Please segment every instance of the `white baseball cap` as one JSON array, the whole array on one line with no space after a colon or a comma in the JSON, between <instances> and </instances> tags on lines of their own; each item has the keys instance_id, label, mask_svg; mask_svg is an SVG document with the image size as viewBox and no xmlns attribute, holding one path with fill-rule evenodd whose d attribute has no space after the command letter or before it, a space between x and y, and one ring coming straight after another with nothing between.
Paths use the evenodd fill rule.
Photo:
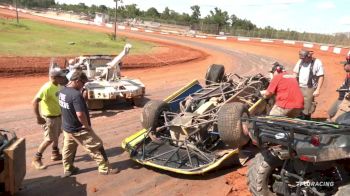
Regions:
<instances>
[{"instance_id":1,"label":"white baseball cap","mask_svg":"<svg viewBox=\"0 0 350 196\"><path fill-rule=\"evenodd\" d=\"M66 72L60 68L56 67L51 69L50 68L49 75L49 76L54 77L64 77L66 76Z\"/></svg>"}]
</instances>

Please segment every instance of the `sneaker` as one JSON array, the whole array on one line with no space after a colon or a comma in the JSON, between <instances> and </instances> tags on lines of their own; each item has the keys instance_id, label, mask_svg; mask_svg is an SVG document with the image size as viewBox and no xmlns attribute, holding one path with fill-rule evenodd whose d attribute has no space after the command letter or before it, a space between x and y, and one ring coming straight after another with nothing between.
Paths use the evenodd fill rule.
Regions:
<instances>
[{"instance_id":1,"label":"sneaker","mask_svg":"<svg viewBox=\"0 0 350 196\"><path fill-rule=\"evenodd\" d=\"M107 171L99 172L100 175L111 175L119 173L119 170L117 169L108 169Z\"/></svg>"},{"instance_id":2,"label":"sneaker","mask_svg":"<svg viewBox=\"0 0 350 196\"><path fill-rule=\"evenodd\" d=\"M75 167L73 167L73 169L66 171L64 173L62 177L64 178L69 177L78 173L79 172L79 168Z\"/></svg>"},{"instance_id":3,"label":"sneaker","mask_svg":"<svg viewBox=\"0 0 350 196\"><path fill-rule=\"evenodd\" d=\"M41 157L34 157L32 163L32 165L35 169L40 170L46 169L47 167L48 166L44 165L41 159Z\"/></svg>"}]
</instances>

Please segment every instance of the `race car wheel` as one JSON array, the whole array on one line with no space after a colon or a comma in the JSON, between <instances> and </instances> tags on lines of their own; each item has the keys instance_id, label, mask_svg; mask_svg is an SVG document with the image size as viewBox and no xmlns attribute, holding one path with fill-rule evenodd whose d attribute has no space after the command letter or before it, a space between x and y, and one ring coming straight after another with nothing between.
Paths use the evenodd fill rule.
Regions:
<instances>
[{"instance_id":1,"label":"race car wheel","mask_svg":"<svg viewBox=\"0 0 350 196\"><path fill-rule=\"evenodd\" d=\"M269 196L276 195L276 194L272 192L272 188L273 180L272 174L276 174L275 173L279 174L281 168L283 164L283 161L279 159L279 158L275 156L269 151L264 151L262 152L257 154L248 167L248 180L247 182L249 190L254 196Z\"/></svg>"},{"instance_id":2,"label":"race car wheel","mask_svg":"<svg viewBox=\"0 0 350 196\"><path fill-rule=\"evenodd\" d=\"M209 85L213 83L219 83L223 80L225 69L223 65L213 64L211 65L210 65L207 71L205 78L206 82L205 80L206 85Z\"/></svg>"},{"instance_id":3,"label":"race car wheel","mask_svg":"<svg viewBox=\"0 0 350 196\"><path fill-rule=\"evenodd\" d=\"M144 129L151 129L152 132L156 131L156 128L165 124L163 114L164 111L169 111L169 106L167 102L157 100L153 100L151 101L150 101L144 106L143 111L141 115L141 123Z\"/></svg>"},{"instance_id":4,"label":"race car wheel","mask_svg":"<svg viewBox=\"0 0 350 196\"><path fill-rule=\"evenodd\" d=\"M241 117L248 117L249 115L248 109L247 109L243 103L238 102L234 102L232 103L228 103L222 106L218 113L218 129L220 136L221 140L227 145L230 147L235 148L239 148L243 146L248 143L249 139L248 135L244 133L242 123ZM243 125L246 126L247 128L247 125Z\"/></svg>"}]
</instances>

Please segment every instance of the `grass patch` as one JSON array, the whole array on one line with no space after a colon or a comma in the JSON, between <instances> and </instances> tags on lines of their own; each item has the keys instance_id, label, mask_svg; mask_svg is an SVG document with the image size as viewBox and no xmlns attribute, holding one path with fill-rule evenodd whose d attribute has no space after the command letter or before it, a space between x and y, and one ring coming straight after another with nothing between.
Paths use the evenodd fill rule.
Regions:
<instances>
[{"instance_id":1,"label":"grass patch","mask_svg":"<svg viewBox=\"0 0 350 196\"><path fill-rule=\"evenodd\" d=\"M126 42L132 44L131 54L140 54L149 52L154 46L152 43L135 40L122 36L117 37L117 40L111 40L106 33L102 33L65 27L62 27L34 21L30 20L21 19L18 25L15 20L3 19L0 18L0 56L69 56L76 56L86 54L118 54L123 48Z\"/></svg>"}]
</instances>

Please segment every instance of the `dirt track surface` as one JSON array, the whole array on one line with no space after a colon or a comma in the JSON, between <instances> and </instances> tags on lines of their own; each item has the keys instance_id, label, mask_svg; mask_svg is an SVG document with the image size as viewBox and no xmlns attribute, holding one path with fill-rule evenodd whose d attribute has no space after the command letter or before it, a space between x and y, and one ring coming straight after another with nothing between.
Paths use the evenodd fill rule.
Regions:
<instances>
[{"instance_id":1,"label":"dirt track surface","mask_svg":"<svg viewBox=\"0 0 350 196\"><path fill-rule=\"evenodd\" d=\"M95 162L94 163L80 147L75 163L82 170L79 175L66 179L61 179L62 167L61 162L50 162L49 157L49 149L44 155L44 162L50 166L44 171L36 171L30 166L31 158L42 138L41 126L36 125L30 102L36 92L48 78L43 76L36 77L14 78L0 78L0 106L2 110L0 114L0 127L16 131L17 135L26 138L27 146L27 175L19 195L229 195L249 195L246 185L246 168L237 168L224 169L200 176L182 176L142 166L130 160L127 154L120 148L120 144L123 139L141 128L139 121L141 109L132 107L121 103L114 105L103 111L95 111L91 112L93 127L103 141L112 166L117 167L122 171L118 174L113 176L101 176L97 174ZM205 59L155 68L126 70L121 74L131 77L139 78L146 84L147 98L152 99L161 99L196 78L202 80L208 66L213 63L224 64L228 72L237 72L241 74L261 72L265 74L269 62L277 60L287 65L290 71L297 58L297 51L301 48L255 43L228 42L219 40L207 40L136 33L117 32L128 36L151 41L159 41L193 48L209 55ZM343 75L342 66L337 63L343 59L333 54L315 51L315 55L321 59L325 65L326 79L321 95L318 99L319 104L315 117L325 117L327 108L336 97L335 89L342 81ZM21 16L56 24L101 31L110 31L110 29L62 22L21 14ZM6 12L9 16L8 11L0 10L0 12Z\"/></svg>"}]
</instances>

